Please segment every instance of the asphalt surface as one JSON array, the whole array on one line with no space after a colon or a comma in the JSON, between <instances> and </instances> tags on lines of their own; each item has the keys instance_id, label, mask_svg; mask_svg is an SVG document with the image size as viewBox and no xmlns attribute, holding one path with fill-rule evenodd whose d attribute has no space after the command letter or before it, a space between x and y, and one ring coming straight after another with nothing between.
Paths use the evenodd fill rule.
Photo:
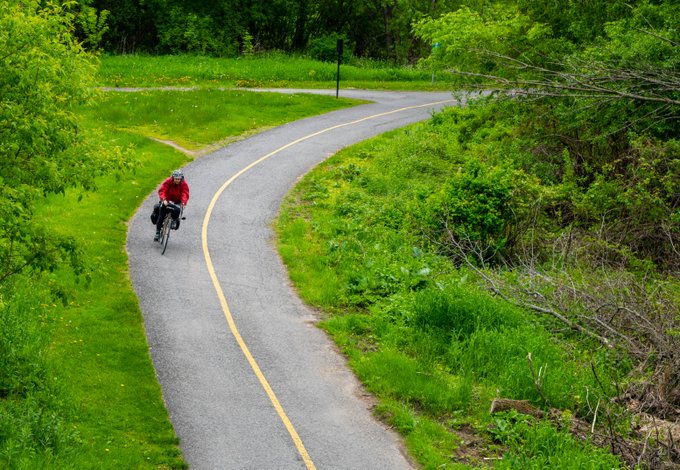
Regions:
<instances>
[{"instance_id":1,"label":"asphalt surface","mask_svg":"<svg viewBox=\"0 0 680 470\"><path fill-rule=\"evenodd\" d=\"M375 101L368 104L286 124L221 149L192 162L183 169L192 192L180 230L172 232L165 255L161 255L160 246L152 241L154 228L148 219L157 193L150 194L131 221L127 241L132 281L139 299L152 359L184 457L192 469L405 469L413 467L398 436L371 416L371 402L330 339L315 326L315 313L298 299L273 245L271 223L285 194L305 172L345 146L430 117L434 110L457 104L450 93L388 92L341 90L340 95ZM335 95L335 90L317 90L313 92ZM301 90L280 90L289 93ZM168 175L159 175L159 182Z\"/></svg>"}]
</instances>

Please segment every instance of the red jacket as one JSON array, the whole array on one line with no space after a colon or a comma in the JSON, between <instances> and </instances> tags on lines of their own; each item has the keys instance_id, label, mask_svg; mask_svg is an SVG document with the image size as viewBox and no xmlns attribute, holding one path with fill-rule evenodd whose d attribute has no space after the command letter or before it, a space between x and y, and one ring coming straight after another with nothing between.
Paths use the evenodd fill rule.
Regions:
<instances>
[{"instance_id":1,"label":"red jacket","mask_svg":"<svg viewBox=\"0 0 680 470\"><path fill-rule=\"evenodd\" d=\"M180 203L186 205L189 199L189 187L184 178L179 184L175 184L172 177L168 177L161 185L158 190L158 193L161 200L167 200L176 204Z\"/></svg>"}]
</instances>

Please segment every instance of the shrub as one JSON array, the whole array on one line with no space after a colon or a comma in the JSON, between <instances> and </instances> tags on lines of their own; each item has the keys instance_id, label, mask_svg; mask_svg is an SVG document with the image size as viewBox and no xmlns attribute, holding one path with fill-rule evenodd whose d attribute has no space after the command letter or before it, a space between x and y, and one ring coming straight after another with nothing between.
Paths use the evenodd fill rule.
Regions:
<instances>
[{"instance_id":1,"label":"shrub","mask_svg":"<svg viewBox=\"0 0 680 470\"><path fill-rule=\"evenodd\" d=\"M224 34L214 34L219 29L214 26L214 20L208 16L202 16L192 12L188 12L180 7L173 7L166 14L166 18L158 24L159 46L160 51L175 54L187 53L217 56L231 56L236 55L238 48L233 39L228 37Z\"/></svg>"},{"instance_id":2,"label":"shrub","mask_svg":"<svg viewBox=\"0 0 680 470\"><path fill-rule=\"evenodd\" d=\"M336 62L338 58L337 45L337 40L343 40L344 45L341 63L348 63L352 58L351 52L349 50L347 38L341 35L335 34L325 36L312 40L308 48L308 54L313 59L325 62Z\"/></svg>"},{"instance_id":3,"label":"shrub","mask_svg":"<svg viewBox=\"0 0 680 470\"><path fill-rule=\"evenodd\" d=\"M538 188L524 172L513 168L507 164L490 165L479 160L471 160L446 181L441 190L431 196L425 203L425 230L429 232L431 237L448 248L449 254L456 258L463 252L470 252L482 262L488 261L511 252L516 239L521 236L521 228L531 214L530 208L538 198Z\"/></svg>"}]
</instances>

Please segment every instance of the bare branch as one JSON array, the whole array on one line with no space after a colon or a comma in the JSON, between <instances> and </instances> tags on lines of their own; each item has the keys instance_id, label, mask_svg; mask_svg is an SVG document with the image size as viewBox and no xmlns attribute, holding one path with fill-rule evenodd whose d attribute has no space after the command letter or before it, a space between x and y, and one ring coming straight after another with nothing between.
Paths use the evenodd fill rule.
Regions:
<instances>
[{"instance_id":1,"label":"bare branch","mask_svg":"<svg viewBox=\"0 0 680 470\"><path fill-rule=\"evenodd\" d=\"M675 47L679 47L680 45L679 43L675 42L670 39L660 35L652 31L640 29L636 29L636 31L642 32L650 35L662 41L667 42Z\"/></svg>"},{"instance_id":2,"label":"bare branch","mask_svg":"<svg viewBox=\"0 0 680 470\"><path fill-rule=\"evenodd\" d=\"M457 254L460 258L467 266L478 274L490 287L493 293L505 300L515 305L532 310L539 313L549 315L557 319L566 325L572 330L577 331L591 338L596 340L608 348L613 348L612 343L606 338L601 336L577 323L570 320L563 314L548 306L541 306L528 301L519 299L518 296L512 297L505 294L501 288L497 285L492 277L472 263L465 249L450 231L449 233L449 241L453 247L457 248Z\"/></svg>"},{"instance_id":3,"label":"bare branch","mask_svg":"<svg viewBox=\"0 0 680 470\"><path fill-rule=\"evenodd\" d=\"M469 72L453 69L448 70L456 75L480 78L500 85L506 89L512 89L515 94L544 97L561 96L599 100L608 97L644 102L653 102L676 106L680 105L680 100L662 93L680 93L680 78L673 72L655 69L623 69L596 62L584 62L558 63L555 70L532 64L510 56L496 52L483 49L472 51L506 63L514 70L535 73L539 78L533 79L519 78L509 79L498 75ZM588 73L580 72L587 69Z\"/></svg>"}]
</instances>

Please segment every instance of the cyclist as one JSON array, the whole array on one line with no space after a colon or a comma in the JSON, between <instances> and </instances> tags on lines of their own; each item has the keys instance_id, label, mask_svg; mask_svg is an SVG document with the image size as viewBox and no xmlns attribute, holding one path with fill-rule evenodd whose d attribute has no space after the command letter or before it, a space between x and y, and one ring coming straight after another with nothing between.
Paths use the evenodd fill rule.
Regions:
<instances>
[{"instance_id":1,"label":"cyclist","mask_svg":"<svg viewBox=\"0 0 680 470\"><path fill-rule=\"evenodd\" d=\"M189 187L184 177L183 170L177 169L161 184L158 190L160 201L155 205L154 210L159 212L156 224L156 233L153 241L158 241L160 237L160 231L164 217L169 208L171 212L172 220L171 228L175 229L179 228L179 217L182 209L187 203L189 199ZM169 207L168 208L168 203L172 203Z\"/></svg>"}]
</instances>

